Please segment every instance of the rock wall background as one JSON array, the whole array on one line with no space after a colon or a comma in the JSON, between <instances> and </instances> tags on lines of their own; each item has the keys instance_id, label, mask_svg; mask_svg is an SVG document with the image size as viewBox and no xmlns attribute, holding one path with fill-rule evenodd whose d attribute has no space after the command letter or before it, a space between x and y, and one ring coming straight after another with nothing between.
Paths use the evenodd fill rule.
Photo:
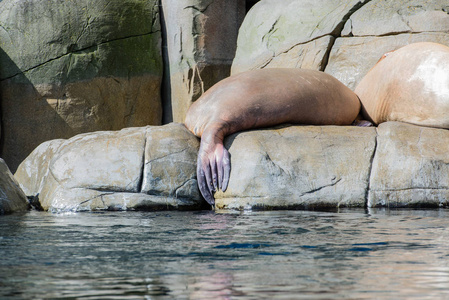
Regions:
<instances>
[{"instance_id":1,"label":"rock wall background","mask_svg":"<svg viewBox=\"0 0 449 300\"><path fill-rule=\"evenodd\" d=\"M164 37L165 73L163 89L164 117L164 122L183 122L189 106L214 84L230 75L230 68L235 54L238 31L245 15L245 0L205 0L201 1L195 0L182 1L176 0L162 0Z\"/></svg>"},{"instance_id":2,"label":"rock wall background","mask_svg":"<svg viewBox=\"0 0 449 300\"><path fill-rule=\"evenodd\" d=\"M94 2L84 0L68 1L6 0L0 2L0 88L2 125L0 153L12 170L40 143L57 138L68 138L80 133L102 130L116 130L132 126L158 125L173 122L183 122L188 107L209 87L230 74L263 67L288 67L315 69L331 73L352 89L384 53L413 42L432 41L449 45L449 4L445 1L414 0L410 1L376 0L355 0L345 1L323 0L261 0L185 0L129 0L117 2L102 0Z\"/></svg>"}]
</instances>

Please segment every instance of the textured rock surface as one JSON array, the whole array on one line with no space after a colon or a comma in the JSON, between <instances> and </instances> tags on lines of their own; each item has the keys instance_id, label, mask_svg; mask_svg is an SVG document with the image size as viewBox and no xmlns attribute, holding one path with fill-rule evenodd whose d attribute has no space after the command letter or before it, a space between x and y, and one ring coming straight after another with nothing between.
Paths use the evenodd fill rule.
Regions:
<instances>
[{"instance_id":1,"label":"textured rock surface","mask_svg":"<svg viewBox=\"0 0 449 300\"><path fill-rule=\"evenodd\" d=\"M65 140L60 139L45 142L38 146L22 163L14 175L20 184L20 186L26 195L33 196L39 194L42 188L49 171L49 165L54 155Z\"/></svg>"},{"instance_id":2,"label":"textured rock surface","mask_svg":"<svg viewBox=\"0 0 449 300\"><path fill-rule=\"evenodd\" d=\"M383 206L394 207L447 206L449 197L449 154L448 150L449 138L449 130L420 127L397 122L389 122L378 125L378 144L372 168L368 198L369 207Z\"/></svg>"},{"instance_id":3,"label":"textured rock surface","mask_svg":"<svg viewBox=\"0 0 449 300\"><path fill-rule=\"evenodd\" d=\"M130 0L114 2L103 0L93 2L84 0L74 1L53 0L49 1L31 1L5 0L0 3L0 69L3 133L2 156L12 170L38 145L47 140L58 138L67 138L79 133L100 130L114 130L130 126L141 126L149 124L161 124L160 84L162 75L162 58L160 48L161 41L158 4L157 0Z\"/></svg>"},{"instance_id":4,"label":"textured rock surface","mask_svg":"<svg viewBox=\"0 0 449 300\"><path fill-rule=\"evenodd\" d=\"M12 174L4 161L0 158L0 215L14 212L25 211L28 209L29 205L26 197L24 193L20 188L16 180Z\"/></svg>"},{"instance_id":5,"label":"textured rock surface","mask_svg":"<svg viewBox=\"0 0 449 300\"><path fill-rule=\"evenodd\" d=\"M295 126L278 129L253 131L236 134L227 139L227 144L230 148L232 170L228 190L224 193L216 194L216 206L220 208L241 209L248 207L269 209L274 208L304 208L308 209L338 207L364 207L369 177L370 163L376 144L376 132L374 128L323 126Z\"/></svg>"},{"instance_id":6,"label":"textured rock surface","mask_svg":"<svg viewBox=\"0 0 449 300\"><path fill-rule=\"evenodd\" d=\"M216 204L218 208L242 209L251 207L264 209L277 208L302 208L309 209L359 206L380 207L448 207L449 191L449 154L446 147L449 142L449 130L422 127L396 122L382 123L378 128L339 127L290 127L274 130L263 130L236 134L227 140L231 155L232 171L228 191L216 194Z\"/></svg>"},{"instance_id":7,"label":"textured rock surface","mask_svg":"<svg viewBox=\"0 0 449 300\"><path fill-rule=\"evenodd\" d=\"M197 138L190 134L182 124L173 124L157 127L130 128L119 131L96 132L78 135L65 141L58 140L42 144L20 165L15 175L25 190L33 195L38 194L42 207L47 210L60 211L72 211L106 209L187 209L198 208L202 205L195 176L196 164L196 157L199 145ZM41 178L32 174L43 174Z\"/></svg>"},{"instance_id":8,"label":"textured rock surface","mask_svg":"<svg viewBox=\"0 0 449 300\"><path fill-rule=\"evenodd\" d=\"M186 1L172 0L161 0L164 19L164 30L166 38L165 53L166 59L165 72L166 76L165 80L164 121L183 122L188 108L203 92L217 82L230 75L230 69L235 53L238 30L245 14L245 0L230 1L226 0L190 0Z\"/></svg>"},{"instance_id":9,"label":"textured rock surface","mask_svg":"<svg viewBox=\"0 0 449 300\"><path fill-rule=\"evenodd\" d=\"M318 1L288 0L284 1L264 0L257 3L246 16L239 33L237 51L232 68L232 75L248 70L265 67L308 67L323 71L327 61L327 55L333 43L335 37L339 35L344 26L344 22L353 11L362 5L365 1L354 0L346 1L322 0Z\"/></svg>"}]
</instances>

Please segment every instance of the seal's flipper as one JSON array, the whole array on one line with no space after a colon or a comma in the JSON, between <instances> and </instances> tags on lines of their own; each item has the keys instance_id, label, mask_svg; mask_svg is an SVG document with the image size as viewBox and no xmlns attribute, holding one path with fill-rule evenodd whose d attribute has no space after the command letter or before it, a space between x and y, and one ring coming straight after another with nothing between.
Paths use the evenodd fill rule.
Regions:
<instances>
[{"instance_id":1,"label":"seal's flipper","mask_svg":"<svg viewBox=\"0 0 449 300\"><path fill-rule=\"evenodd\" d=\"M214 205L215 201L213 195L212 196L213 191L213 187L210 186L211 181L210 166L208 161L201 160L201 156L198 157L197 168L197 176L198 186L201 193L204 198L210 205Z\"/></svg>"}]
</instances>

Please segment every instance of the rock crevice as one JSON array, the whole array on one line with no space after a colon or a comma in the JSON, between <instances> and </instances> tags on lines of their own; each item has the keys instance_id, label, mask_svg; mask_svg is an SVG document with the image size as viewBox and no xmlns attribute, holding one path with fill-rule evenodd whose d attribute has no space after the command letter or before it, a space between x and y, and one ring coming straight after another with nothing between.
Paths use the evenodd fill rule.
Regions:
<instances>
[{"instance_id":1,"label":"rock crevice","mask_svg":"<svg viewBox=\"0 0 449 300\"><path fill-rule=\"evenodd\" d=\"M86 47L78 49L71 50L61 55L47 60L34 66L32 66L17 73L0 79L0 82L10 79L22 74L25 74L48 64L73 54L84 54L87 52L91 52L97 50L99 46L118 41L126 40L141 37L148 36L156 33L159 34L160 30L153 32L142 34L124 37L119 38L106 41ZM91 51L91 49L95 49Z\"/></svg>"},{"instance_id":2,"label":"rock crevice","mask_svg":"<svg viewBox=\"0 0 449 300\"><path fill-rule=\"evenodd\" d=\"M373 150L372 154L370 158L370 161L368 174L368 178L367 182L368 184L366 189L365 198L366 207L371 207L371 203L369 201L369 195L371 188L371 180L372 176L373 162L375 158L377 150L378 144L378 136L377 127L376 129L376 133L374 141L375 144Z\"/></svg>"}]
</instances>

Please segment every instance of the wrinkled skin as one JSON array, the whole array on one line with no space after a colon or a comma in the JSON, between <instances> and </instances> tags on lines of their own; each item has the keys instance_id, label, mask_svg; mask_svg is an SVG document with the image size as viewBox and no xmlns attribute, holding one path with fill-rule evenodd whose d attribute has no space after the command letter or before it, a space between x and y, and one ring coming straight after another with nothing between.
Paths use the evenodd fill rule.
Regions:
<instances>
[{"instance_id":1,"label":"wrinkled skin","mask_svg":"<svg viewBox=\"0 0 449 300\"><path fill-rule=\"evenodd\" d=\"M186 117L185 124L188 129L197 136L201 138L197 164L197 176L199 188L203 196L208 203L214 205L213 193L219 189L225 191L228 185L231 167L229 153L222 143L225 137L236 132L253 128L268 127L284 123L316 125L350 125L356 118L360 110L360 103L356 94L332 76L322 72L302 69L263 69L246 72L226 78L212 87L205 93L190 107Z\"/></svg>"},{"instance_id":2,"label":"wrinkled skin","mask_svg":"<svg viewBox=\"0 0 449 300\"><path fill-rule=\"evenodd\" d=\"M375 124L390 121L399 121L424 126L443 128L449 128L449 47L434 43L425 42L407 45L393 52L387 53L365 76L356 87L355 92L359 97L362 104L362 113L364 118Z\"/></svg>"}]
</instances>

